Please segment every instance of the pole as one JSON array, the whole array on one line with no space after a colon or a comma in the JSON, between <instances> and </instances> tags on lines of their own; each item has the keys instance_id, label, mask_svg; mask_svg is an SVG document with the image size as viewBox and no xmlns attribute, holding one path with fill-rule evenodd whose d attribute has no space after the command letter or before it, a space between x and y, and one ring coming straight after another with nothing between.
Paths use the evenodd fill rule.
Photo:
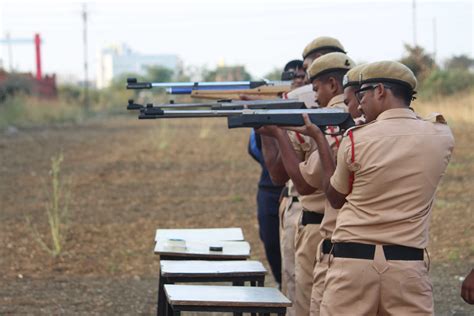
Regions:
<instances>
[{"instance_id":1,"label":"pole","mask_svg":"<svg viewBox=\"0 0 474 316\"><path fill-rule=\"evenodd\" d=\"M417 44L417 35L416 18L416 0L413 0L412 2L412 6L413 22L412 20L413 26L413 43L416 48Z\"/></svg>"},{"instance_id":2,"label":"pole","mask_svg":"<svg viewBox=\"0 0 474 316\"><path fill-rule=\"evenodd\" d=\"M437 22L436 18L433 18L433 59L436 65L437 51Z\"/></svg>"},{"instance_id":3,"label":"pole","mask_svg":"<svg viewBox=\"0 0 474 316\"><path fill-rule=\"evenodd\" d=\"M35 34L34 41L35 45L36 59L36 78L38 81L42 79L41 57L41 47L40 49L41 41L40 36L39 34Z\"/></svg>"},{"instance_id":4,"label":"pole","mask_svg":"<svg viewBox=\"0 0 474 316\"><path fill-rule=\"evenodd\" d=\"M82 15L83 23L83 36L84 58L84 106L87 110L89 107L89 101L88 76L88 72L87 43L87 22L88 14L86 5L84 2L83 7Z\"/></svg>"},{"instance_id":5,"label":"pole","mask_svg":"<svg viewBox=\"0 0 474 316\"><path fill-rule=\"evenodd\" d=\"M13 63L12 46L10 34L8 31L5 35L7 46L8 54L9 66L10 72L13 72Z\"/></svg>"}]
</instances>

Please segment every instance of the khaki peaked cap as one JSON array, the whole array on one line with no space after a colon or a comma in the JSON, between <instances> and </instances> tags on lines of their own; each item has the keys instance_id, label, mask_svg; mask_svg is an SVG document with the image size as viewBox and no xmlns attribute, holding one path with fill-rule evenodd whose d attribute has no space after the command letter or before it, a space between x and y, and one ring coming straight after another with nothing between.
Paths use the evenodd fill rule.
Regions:
<instances>
[{"instance_id":1,"label":"khaki peaked cap","mask_svg":"<svg viewBox=\"0 0 474 316\"><path fill-rule=\"evenodd\" d=\"M355 62L344 53L338 52L333 53L326 54L314 60L308 69L308 75L311 81L322 75L335 71L342 70L349 70L355 66Z\"/></svg>"},{"instance_id":2,"label":"khaki peaked cap","mask_svg":"<svg viewBox=\"0 0 474 316\"><path fill-rule=\"evenodd\" d=\"M345 51L343 45L337 39L330 37L318 37L311 42L304 48L303 53L303 59L307 57L311 54L324 49L330 49L344 53L345 53Z\"/></svg>"},{"instance_id":3,"label":"khaki peaked cap","mask_svg":"<svg viewBox=\"0 0 474 316\"><path fill-rule=\"evenodd\" d=\"M351 86L356 86L360 85L360 76L362 69L368 64L361 64L363 65L359 65L355 66L346 73L343 79L343 88L345 88Z\"/></svg>"},{"instance_id":4,"label":"khaki peaked cap","mask_svg":"<svg viewBox=\"0 0 474 316\"><path fill-rule=\"evenodd\" d=\"M360 74L360 84L382 82L395 83L403 85L411 89L411 90L415 90L417 86L417 80L414 74L408 67L403 64L399 62L393 61L380 61L368 64L363 68Z\"/></svg>"}]
</instances>

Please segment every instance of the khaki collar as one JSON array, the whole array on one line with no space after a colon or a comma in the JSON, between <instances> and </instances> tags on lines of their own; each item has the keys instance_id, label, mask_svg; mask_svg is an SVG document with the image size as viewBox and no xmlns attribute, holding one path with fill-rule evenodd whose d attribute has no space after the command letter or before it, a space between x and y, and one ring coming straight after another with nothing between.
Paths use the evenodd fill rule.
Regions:
<instances>
[{"instance_id":1,"label":"khaki collar","mask_svg":"<svg viewBox=\"0 0 474 316\"><path fill-rule=\"evenodd\" d=\"M337 105L341 103L344 103L344 96L345 95L341 94L333 97L329 102L327 106L327 108L331 108L336 106Z\"/></svg>"},{"instance_id":2,"label":"khaki collar","mask_svg":"<svg viewBox=\"0 0 474 316\"><path fill-rule=\"evenodd\" d=\"M382 120L398 118L417 119L416 113L410 109L406 108L395 108L397 109L393 109L387 110L383 112L378 116L376 120L378 121Z\"/></svg>"}]
</instances>

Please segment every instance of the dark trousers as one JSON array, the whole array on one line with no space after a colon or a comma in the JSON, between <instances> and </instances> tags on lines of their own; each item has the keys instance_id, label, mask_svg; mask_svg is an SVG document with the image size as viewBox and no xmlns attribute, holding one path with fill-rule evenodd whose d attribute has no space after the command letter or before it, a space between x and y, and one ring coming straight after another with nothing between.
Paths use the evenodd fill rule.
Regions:
<instances>
[{"instance_id":1,"label":"dark trousers","mask_svg":"<svg viewBox=\"0 0 474 316\"><path fill-rule=\"evenodd\" d=\"M274 278L281 285L281 255L280 248L279 225L279 199L281 190L269 189L259 187L257 194L258 217L260 238L264 244L267 259L270 265Z\"/></svg>"}]
</instances>

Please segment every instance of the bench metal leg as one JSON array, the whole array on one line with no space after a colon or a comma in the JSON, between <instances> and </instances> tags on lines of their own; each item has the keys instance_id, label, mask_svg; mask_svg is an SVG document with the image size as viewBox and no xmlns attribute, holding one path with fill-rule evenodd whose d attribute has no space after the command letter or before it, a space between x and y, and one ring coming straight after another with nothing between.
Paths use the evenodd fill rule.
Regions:
<instances>
[{"instance_id":1,"label":"bench metal leg","mask_svg":"<svg viewBox=\"0 0 474 316\"><path fill-rule=\"evenodd\" d=\"M162 276L160 275L158 284L158 288L157 307L157 316L165 316L166 314L166 299L164 291L164 281Z\"/></svg>"},{"instance_id":2,"label":"bench metal leg","mask_svg":"<svg viewBox=\"0 0 474 316\"><path fill-rule=\"evenodd\" d=\"M182 313L178 310L173 310L173 309L171 305L172 304L167 304L167 316L180 316L181 314Z\"/></svg>"}]
</instances>

